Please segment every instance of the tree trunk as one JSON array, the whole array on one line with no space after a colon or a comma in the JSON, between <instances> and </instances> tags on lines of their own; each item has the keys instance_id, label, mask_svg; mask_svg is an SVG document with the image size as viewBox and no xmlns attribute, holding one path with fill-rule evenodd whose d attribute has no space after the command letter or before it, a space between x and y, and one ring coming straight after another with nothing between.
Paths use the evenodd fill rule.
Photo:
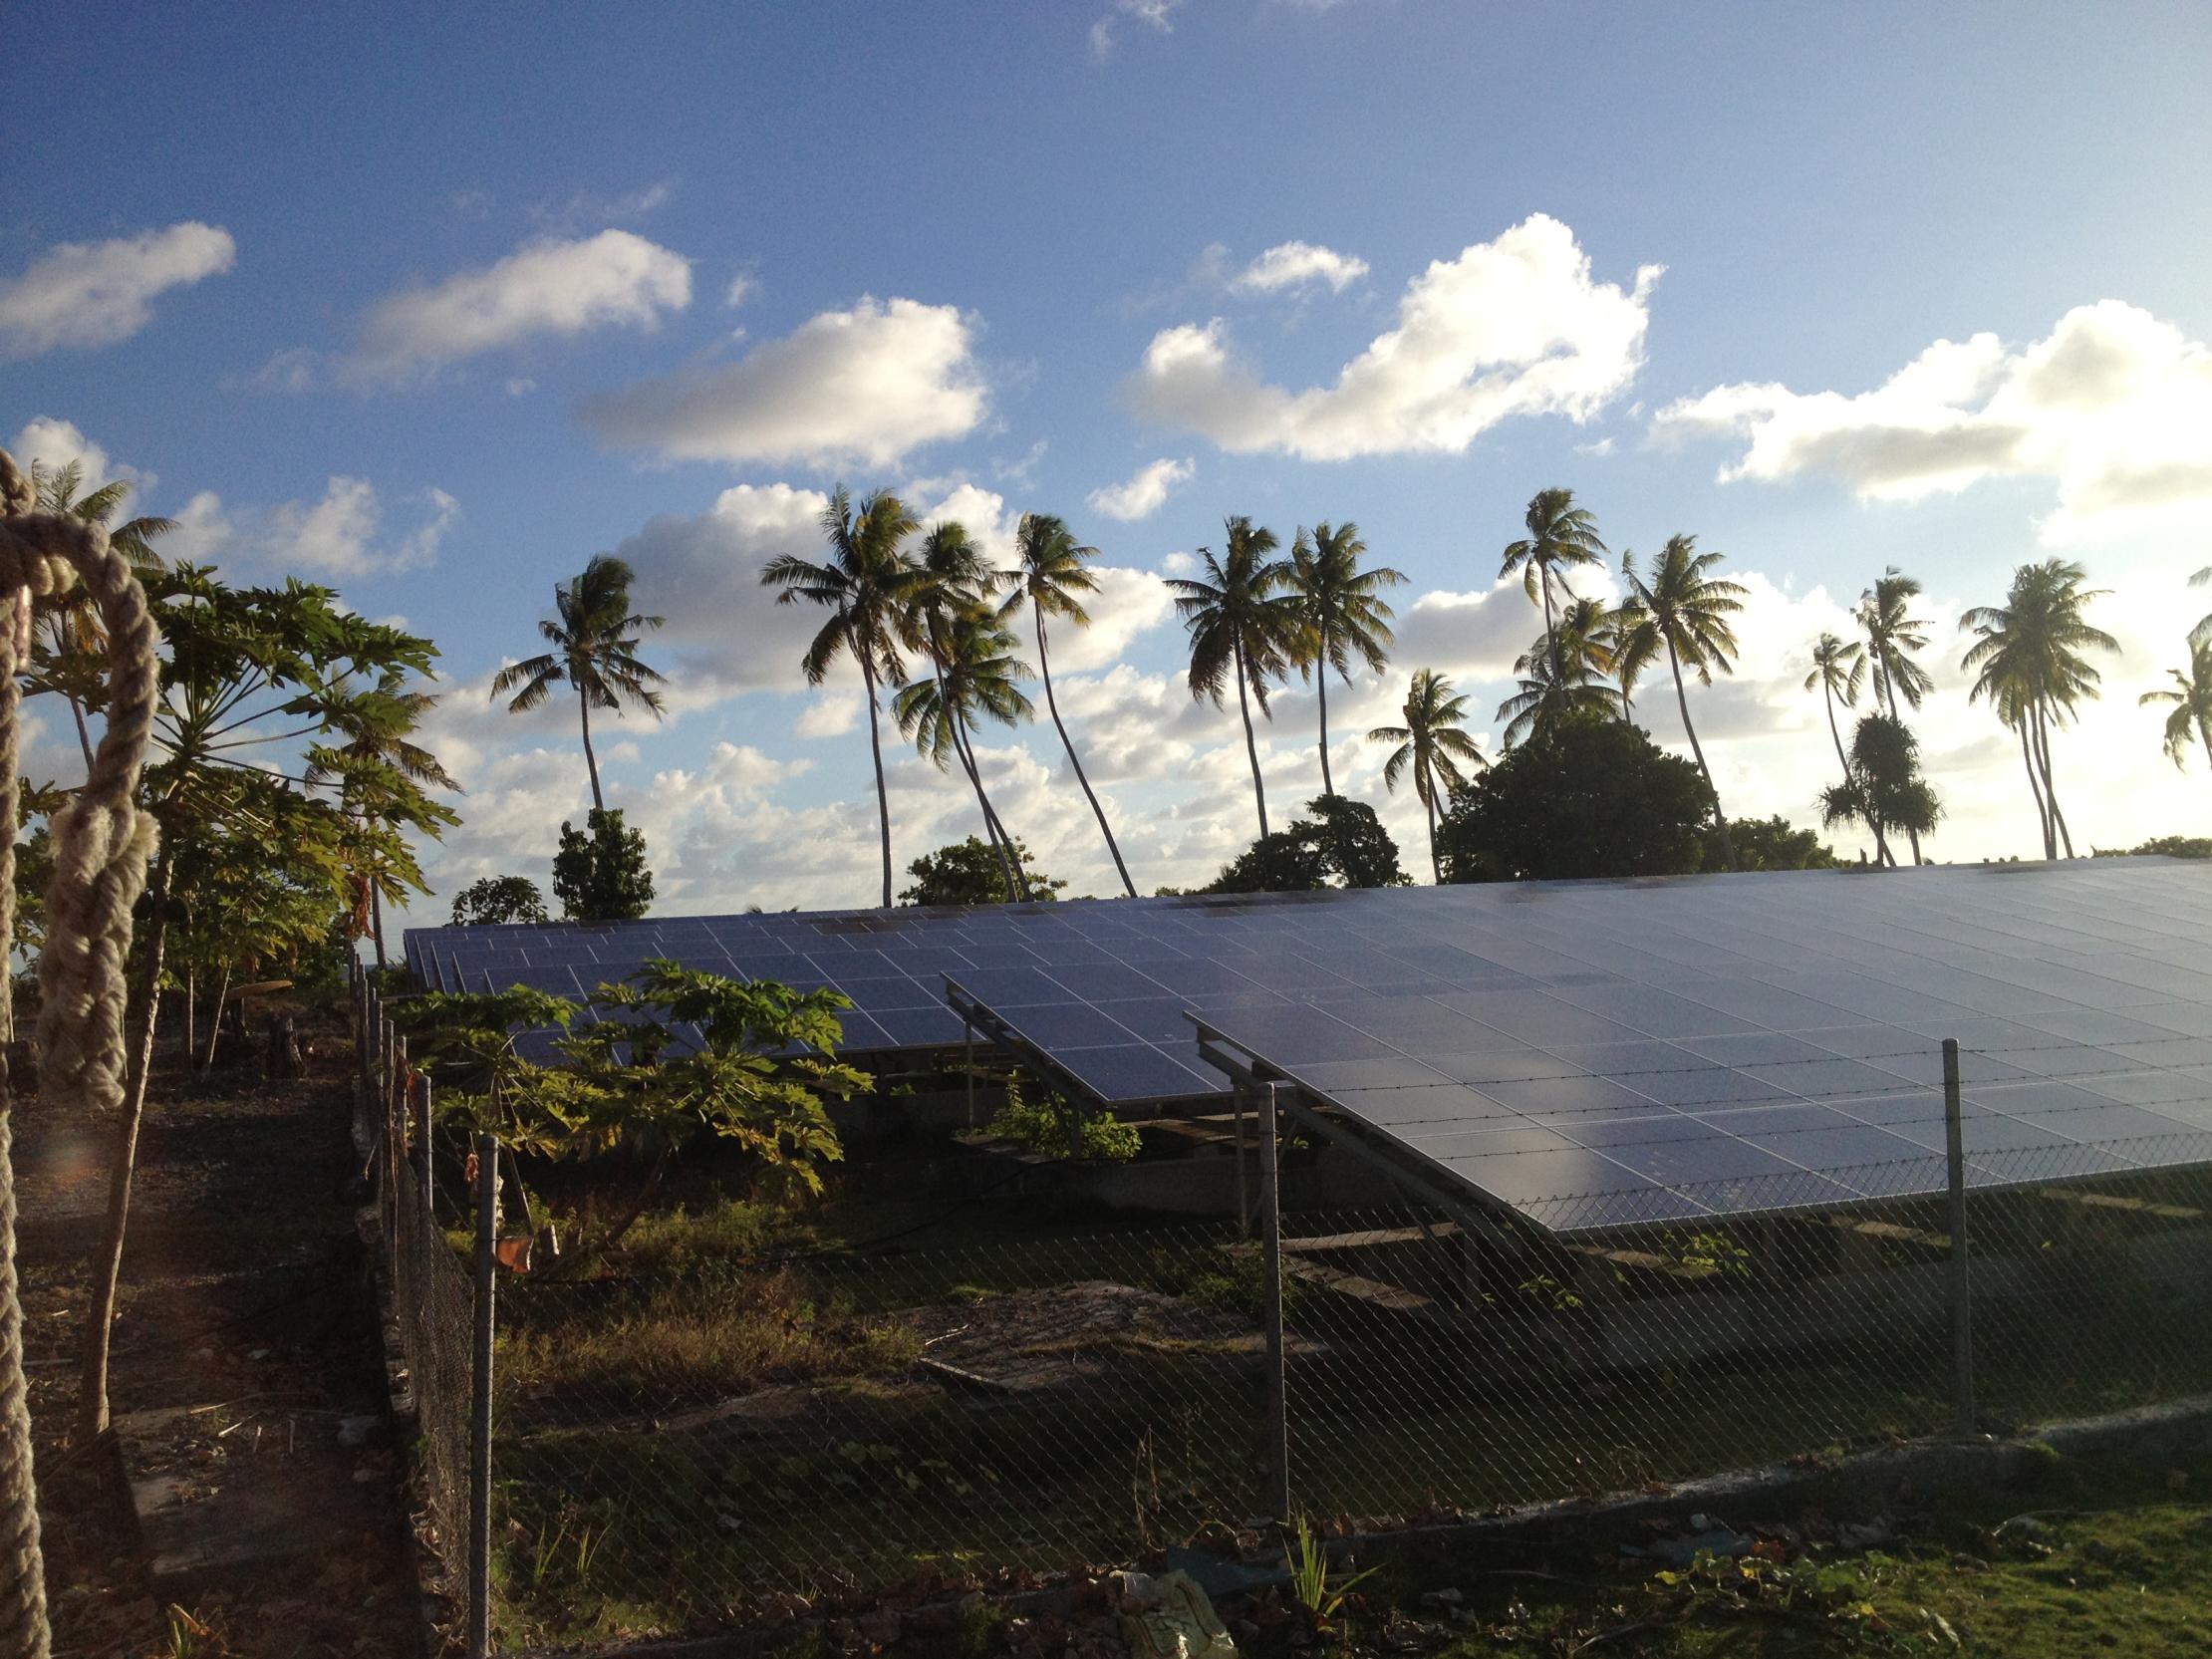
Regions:
<instances>
[{"instance_id":1,"label":"tree trunk","mask_svg":"<svg viewBox=\"0 0 2212 1659\"><path fill-rule=\"evenodd\" d=\"M1714 782L1688 712L1685 690L1675 646L1670 636L1667 640L1670 665L1678 697L1678 707L1700 771L1706 782L1713 802L1723 858L1729 869L1734 870L1733 848L1727 819L1722 809Z\"/></svg>"},{"instance_id":2,"label":"tree trunk","mask_svg":"<svg viewBox=\"0 0 2212 1659\"><path fill-rule=\"evenodd\" d=\"M1848 757L1841 743L1832 687L1823 677L1823 698L1831 731L1831 738L1843 775L1846 788L1853 782L1853 774ZM1880 823L1870 817L1867 822L1876 842L1876 866L1894 864L1882 836Z\"/></svg>"},{"instance_id":3,"label":"tree trunk","mask_svg":"<svg viewBox=\"0 0 2212 1659\"><path fill-rule=\"evenodd\" d=\"M1319 635L1319 653L1316 670L1319 717L1319 749L1325 796L1334 796L1334 792L1330 765L1327 729L1326 685L1328 667L1327 652L1327 635L1324 628Z\"/></svg>"},{"instance_id":4,"label":"tree trunk","mask_svg":"<svg viewBox=\"0 0 2212 1659\"><path fill-rule=\"evenodd\" d=\"M949 696L933 624L930 657L940 706L953 738L955 749L977 800L989 844L997 858L1007 898L1011 901L1020 894L1008 848L1002 837L1000 828L981 785L978 768L964 740L963 723Z\"/></svg>"},{"instance_id":5,"label":"tree trunk","mask_svg":"<svg viewBox=\"0 0 2212 1659\"><path fill-rule=\"evenodd\" d=\"M2206 753L2208 765L2212 765L2212 721L2201 718L2197 721L2200 736Z\"/></svg>"},{"instance_id":6,"label":"tree trunk","mask_svg":"<svg viewBox=\"0 0 2212 1659\"><path fill-rule=\"evenodd\" d=\"M1247 748L1247 756L1254 786L1260 837L1264 838L1268 833L1263 786L1246 694L1244 659L1240 643L1234 650L1234 669L1237 676L1241 711Z\"/></svg>"},{"instance_id":7,"label":"tree trunk","mask_svg":"<svg viewBox=\"0 0 2212 1659\"><path fill-rule=\"evenodd\" d=\"M1435 885L1442 885L1441 866L1437 845L1434 777L1423 761L1420 775L1424 783L1420 791L1425 809L1432 863L1432 877Z\"/></svg>"},{"instance_id":8,"label":"tree trunk","mask_svg":"<svg viewBox=\"0 0 2212 1659\"><path fill-rule=\"evenodd\" d=\"M2075 855L2071 839L2071 833L2057 799L2052 764L2048 724L2040 701L2036 708L2037 743L2041 764L2045 797L2054 823L2064 844L2065 856L2071 860Z\"/></svg>"},{"instance_id":9,"label":"tree trunk","mask_svg":"<svg viewBox=\"0 0 2212 1659\"><path fill-rule=\"evenodd\" d=\"M76 730L86 764L89 779L94 763L94 750L89 734L89 729L82 702L72 693L67 699L74 718Z\"/></svg>"},{"instance_id":10,"label":"tree trunk","mask_svg":"<svg viewBox=\"0 0 2212 1659\"><path fill-rule=\"evenodd\" d=\"M588 767L594 806L595 810L604 812L604 802L590 730L588 697L580 686L579 692L583 745Z\"/></svg>"},{"instance_id":11,"label":"tree trunk","mask_svg":"<svg viewBox=\"0 0 2212 1659\"><path fill-rule=\"evenodd\" d=\"M127 1073L111 1177L108 1211L100 1250L93 1263L93 1281L82 1341L77 1441L82 1444L109 1429L110 1414L107 1390L111 1342L137 1151L152 1059L172 872L170 841L163 837L148 891L148 923L139 982L127 1027Z\"/></svg>"},{"instance_id":12,"label":"tree trunk","mask_svg":"<svg viewBox=\"0 0 2212 1659\"><path fill-rule=\"evenodd\" d=\"M228 986L231 981L231 968L226 963L219 981L218 990L209 1022L210 1030L205 1059L199 1068L203 1071L213 1070L221 1034L222 1018L227 997Z\"/></svg>"},{"instance_id":13,"label":"tree trunk","mask_svg":"<svg viewBox=\"0 0 2212 1659\"><path fill-rule=\"evenodd\" d=\"M1886 693L1886 700L1890 717L1903 727L1903 722L1897 701L1895 673L1885 670L1878 675L1879 691ZM1925 863L1921 847L1919 833L1915 825L1907 825L1907 831L1915 866ZM1877 653L1877 664L1887 661L1881 654Z\"/></svg>"},{"instance_id":14,"label":"tree trunk","mask_svg":"<svg viewBox=\"0 0 2212 1659\"><path fill-rule=\"evenodd\" d=\"M1539 565L1539 582L1544 608L1546 637L1553 663L1555 688L1564 689L1563 655L1558 643L1555 623L1548 565Z\"/></svg>"},{"instance_id":15,"label":"tree trunk","mask_svg":"<svg viewBox=\"0 0 2212 1659\"><path fill-rule=\"evenodd\" d=\"M2044 855L2048 859L2055 856L2055 842L2052 822L2038 776L2029 734L2029 722L2023 717L2018 726L2024 763L2038 815Z\"/></svg>"},{"instance_id":16,"label":"tree trunk","mask_svg":"<svg viewBox=\"0 0 2212 1659\"><path fill-rule=\"evenodd\" d=\"M880 743L880 723L872 662L858 647L858 641L851 641L862 668L870 720L871 747L878 800L882 866L882 908L889 909L893 904L893 865L888 816L888 796Z\"/></svg>"},{"instance_id":17,"label":"tree trunk","mask_svg":"<svg viewBox=\"0 0 2212 1659\"><path fill-rule=\"evenodd\" d=\"M987 825L1000 851L1002 874L1010 901L1029 902L1032 897L1022 865L1018 846L996 813L981 782L979 764L974 754L971 733L962 712L956 707L952 712L956 745L962 752L965 764L972 780Z\"/></svg>"},{"instance_id":18,"label":"tree trunk","mask_svg":"<svg viewBox=\"0 0 2212 1659\"><path fill-rule=\"evenodd\" d=\"M196 1031L196 969L187 969L183 993L184 1049L188 1055L197 1054Z\"/></svg>"},{"instance_id":19,"label":"tree trunk","mask_svg":"<svg viewBox=\"0 0 2212 1659\"><path fill-rule=\"evenodd\" d=\"M1032 601L1040 671L1047 696L1048 708L1073 770L1095 816L1128 896L1134 899L1136 891L1103 810L1087 778L1058 710L1049 666L1044 616L1039 605Z\"/></svg>"},{"instance_id":20,"label":"tree trunk","mask_svg":"<svg viewBox=\"0 0 2212 1659\"><path fill-rule=\"evenodd\" d=\"M389 967L381 910L381 894L372 869L369 880L375 953L378 968L383 969Z\"/></svg>"}]
</instances>

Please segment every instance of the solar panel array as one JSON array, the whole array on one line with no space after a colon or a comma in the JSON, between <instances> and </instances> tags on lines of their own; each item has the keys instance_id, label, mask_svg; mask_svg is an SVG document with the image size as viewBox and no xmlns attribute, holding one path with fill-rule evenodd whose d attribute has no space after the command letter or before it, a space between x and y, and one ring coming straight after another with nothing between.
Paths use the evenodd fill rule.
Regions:
<instances>
[{"instance_id":1,"label":"solar panel array","mask_svg":"<svg viewBox=\"0 0 2212 1659\"><path fill-rule=\"evenodd\" d=\"M1213 900L1141 900L975 909L656 919L631 924L411 930L409 963L427 984L482 990L522 981L573 996L658 955L733 974L833 986L853 998L848 1050L873 1054L959 1042L963 1024L943 1002L949 977L1107 1103L1151 1102L1221 1091L1225 1080L1198 1056L1189 1011L1424 1167L1534 1215L1576 1195L1588 1225L1697 1216L1880 1196L1941 1185L1940 1039L1966 1048L1966 1149L1976 1180L1999 1180L2032 1155L2042 1176L2085 1175L2175 1158L2212 1130L2212 866L2153 859L2080 863L1408 889Z\"/></svg>"}]
</instances>

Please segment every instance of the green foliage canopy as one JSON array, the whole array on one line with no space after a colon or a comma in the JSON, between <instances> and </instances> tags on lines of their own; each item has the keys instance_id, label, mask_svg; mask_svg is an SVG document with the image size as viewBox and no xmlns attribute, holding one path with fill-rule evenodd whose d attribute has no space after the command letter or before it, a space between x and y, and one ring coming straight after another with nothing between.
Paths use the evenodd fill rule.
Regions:
<instances>
[{"instance_id":1,"label":"green foliage canopy","mask_svg":"<svg viewBox=\"0 0 2212 1659\"><path fill-rule=\"evenodd\" d=\"M1455 882L1666 875L1695 872L1705 864L1706 837L1716 831L1710 794L1695 764L1661 751L1641 729L1616 718L1588 714L1563 718L1533 735L1456 793L1439 830L1446 879Z\"/></svg>"},{"instance_id":2,"label":"green foliage canopy","mask_svg":"<svg viewBox=\"0 0 2212 1659\"><path fill-rule=\"evenodd\" d=\"M593 809L587 815L589 834L564 821L552 870L552 886L566 919L576 921L632 920L646 915L654 897L655 885L642 832L625 827L623 809Z\"/></svg>"}]
</instances>

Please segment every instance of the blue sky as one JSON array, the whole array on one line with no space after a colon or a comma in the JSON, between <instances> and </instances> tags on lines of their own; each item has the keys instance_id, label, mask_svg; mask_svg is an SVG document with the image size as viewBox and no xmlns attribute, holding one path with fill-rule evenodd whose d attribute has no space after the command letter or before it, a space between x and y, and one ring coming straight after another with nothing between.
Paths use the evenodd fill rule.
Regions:
<instances>
[{"instance_id":1,"label":"blue sky","mask_svg":"<svg viewBox=\"0 0 2212 1659\"><path fill-rule=\"evenodd\" d=\"M1188 702L1156 579L1239 511L1277 528L1353 517L1377 557L1405 570L1401 662L1330 700L1350 787L1388 809L1415 865L1418 820L1385 796L1354 732L1390 715L1410 666L1449 669L1487 712L1536 620L1496 564L1536 487L1570 484L1618 549L1689 529L1758 579L1738 683L1711 695L1715 762L1733 810L1808 817L1826 738L1797 685L1804 648L1887 562L1921 575L1945 660L1958 607L1997 600L2014 563L2059 552L2087 563L2126 651L2059 767L2094 840L2204 828L2212 783L2168 766L2135 699L2209 601L2182 580L2212 558L2212 110L2201 95L2212 17L2202 6L1474 6L1407 0L1070 0L1066 4L329 9L31 7L37 61L10 69L12 191L0 227L0 439L140 477L143 507L185 517L182 547L253 579L296 568L439 641L450 698L432 728L468 785L467 824L431 862L441 890L497 869L541 874L556 822L585 798L569 719L493 716L482 684L590 553L622 547L672 625L649 652L680 681L675 718L611 735L611 786L655 840L669 909L867 900L873 824L856 689L796 685L794 623L750 589L765 552L808 545L809 491L890 485L996 536L1024 509L1059 511L1103 551L1118 626L1055 651L1143 884L1202 880L1252 828L1234 721ZM2035 819L2000 728L1946 683L1923 728L1953 819L1932 850L1953 858L2033 852ZM988 741L1003 815L1076 890L1107 891L1103 862L1046 725ZM893 796L900 862L971 828L959 791L909 759ZM1271 808L1317 792L1309 699L1292 690L1267 735ZM1174 481L1152 512L1118 519L1090 499L1167 461Z\"/></svg>"}]
</instances>

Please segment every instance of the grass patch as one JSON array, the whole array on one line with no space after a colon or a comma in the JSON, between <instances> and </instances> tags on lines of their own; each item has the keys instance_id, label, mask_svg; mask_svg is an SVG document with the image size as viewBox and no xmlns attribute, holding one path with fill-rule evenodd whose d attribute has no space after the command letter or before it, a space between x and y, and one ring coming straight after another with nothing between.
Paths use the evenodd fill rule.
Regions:
<instances>
[{"instance_id":1,"label":"grass patch","mask_svg":"<svg viewBox=\"0 0 2212 1659\"><path fill-rule=\"evenodd\" d=\"M1418 1652L1458 1659L1547 1659L1585 1651L1643 1659L1718 1659L1724 1655L1801 1655L1824 1659L1952 1653L1994 1659L2075 1659L2094 1652L2134 1659L2200 1654L2212 1646L2212 1511L2187 1496L2212 1475L2202 1459L2187 1468L2129 1464L2103 1469L2067 1462L2047 1473L2036 1495L1979 1492L1890 1520L1893 1534L1876 1550L1838 1548L1821 1518L1804 1516L1802 1528L1769 1528L1749 1557L1702 1556L1689 1565L1660 1569L1562 1554L1505 1566L1492 1551L1479 1561L1439 1551L1392 1559L1322 1645L1339 1653Z\"/></svg>"}]
</instances>

